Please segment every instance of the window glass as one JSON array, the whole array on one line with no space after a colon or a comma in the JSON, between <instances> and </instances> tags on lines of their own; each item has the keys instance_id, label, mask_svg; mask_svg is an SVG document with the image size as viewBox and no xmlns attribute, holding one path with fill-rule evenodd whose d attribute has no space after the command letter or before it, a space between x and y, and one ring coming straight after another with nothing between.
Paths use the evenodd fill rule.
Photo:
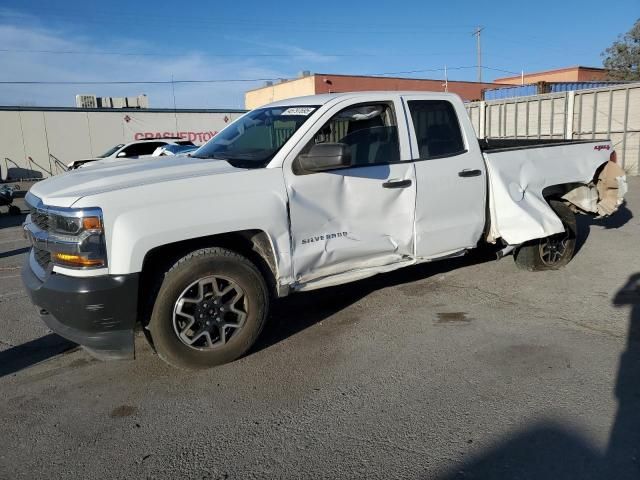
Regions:
<instances>
[{"instance_id":1,"label":"window glass","mask_svg":"<svg viewBox=\"0 0 640 480\"><path fill-rule=\"evenodd\" d=\"M451 103L447 101L420 100L408 101L408 102L418 145L420 159L457 155L465 151L464 144L456 113Z\"/></svg>"},{"instance_id":2,"label":"window glass","mask_svg":"<svg viewBox=\"0 0 640 480\"><path fill-rule=\"evenodd\" d=\"M126 157L131 157L145 155L150 155L154 152L157 147L166 145L166 142L144 142L140 143L131 145L124 150Z\"/></svg>"},{"instance_id":3,"label":"window glass","mask_svg":"<svg viewBox=\"0 0 640 480\"><path fill-rule=\"evenodd\" d=\"M113 154L125 145L123 144L119 144L111 148L97 158L104 158L108 157Z\"/></svg>"},{"instance_id":4,"label":"window glass","mask_svg":"<svg viewBox=\"0 0 640 480\"><path fill-rule=\"evenodd\" d=\"M361 104L363 105L352 106L338 113L321 128L310 143L305 148L302 153L307 153L313 145L321 143L342 143L349 146L351 161L354 166L392 163L400 160L398 133L395 117L391 106L386 104Z\"/></svg>"},{"instance_id":5,"label":"window glass","mask_svg":"<svg viewBox=\"0 0 640 480\"><path fill-rule=\"evenodd\" d=\"M283 106L256 109L239 118L197 150L191 157L198 158L209 158L225 160L237 167L244 168L264 168L288 140L316 110L317 106Z\"/></svg>"}]
</instances>

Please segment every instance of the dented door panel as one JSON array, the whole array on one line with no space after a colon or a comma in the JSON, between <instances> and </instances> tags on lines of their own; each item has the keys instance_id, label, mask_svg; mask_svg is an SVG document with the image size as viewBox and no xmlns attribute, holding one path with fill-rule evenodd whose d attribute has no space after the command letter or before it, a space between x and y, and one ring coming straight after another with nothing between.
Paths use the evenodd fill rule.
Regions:
<instances>
[{"instance_id":1,"label":"dented door panel","mask_svg":"<svg viewBox=\"0 0 640 480\"><path fill-rule=\"evenodd\" d=\"M289 195L292 235L293 262L296 282L301 285L313 280L352 270L388 265L413 255L413 231L415 196L415 178L413 163L396 164L362 167L298 176L289 186ZM383 183L397 180L409 180L412 184L405 188L384 188Z\"/></svg>"}]
</instances>

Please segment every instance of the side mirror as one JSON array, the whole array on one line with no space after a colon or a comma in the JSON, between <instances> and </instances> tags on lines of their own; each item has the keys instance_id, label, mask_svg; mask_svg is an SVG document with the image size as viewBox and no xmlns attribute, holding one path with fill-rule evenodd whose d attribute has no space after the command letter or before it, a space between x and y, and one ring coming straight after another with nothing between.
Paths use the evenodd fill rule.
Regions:
<instances>
[{"instance_id":1,"label":"side mirror","mask_svg":"<svg viewBox=\"0 0 640 480\"><path fill-rule=\"evenodd\" d=\"M127 155L125 151L123 151L119 152L116 156L116 158L122 158L127 156L125 155Z\"/></svg>"},{"instance_id":2,"label":"side mirror","mask_svg":"<svg viewBox=\"0 0 640 480\"><path fill-rule=\"evenodd\" d=\"M299 160L301 168L306 171L320 172L321 171L343 168L347 168L351 166L351 162L350 149L348 145L341 143L321 143L313 146L307 154L300 155Z\"/></svg>"}]
</instances>

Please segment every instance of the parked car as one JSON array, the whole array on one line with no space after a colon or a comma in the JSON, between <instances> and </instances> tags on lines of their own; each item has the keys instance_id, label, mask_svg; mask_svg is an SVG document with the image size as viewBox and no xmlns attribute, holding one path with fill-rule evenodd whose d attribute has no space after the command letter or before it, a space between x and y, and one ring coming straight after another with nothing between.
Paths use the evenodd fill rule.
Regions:
<instances>
[{"instance_id":1,"label":"parked car","mask_svg":"<svg viewBox=\"0 0 640 480\"><path fill-rule=\"evenodd\" d=\"M346 283L407 266L463 255L483 242L496 243L500 257L512 253L518 266L530 270L560 269L570 261L576 249L576 213L605 216L617 211L626 190L626 179L609 140L478 140L459 96L442 93L364 92L320 95L283 100L246 113L188 157L140 160L134 170L126 163L84 169L34 184L26 198L31 210L24 229L34 244L21 276L32 301L44 312L43 321L54 331L104 357L131 357L134 352L134 328L141 324L162 360L180 368L202 368L229 362L244 354L258 338L268 314L271 298Z\"/></svg>"},{"instance_id":2,"label":"parked car","mask_svg":"<svg viewBox=\"0 0 640 480\"><path fill-rule=\"evenodd\" d=\"M15 192L20 187L6 184L2 184L0 187L0 206L8 206L8 213L12 215L19 215L21 212L20 208L13 204Z\"/></svg>"},{"instance_id":3,"label":"parked car","mask_svg":"<svg viewBox=\"0 0 640 480\"><path fill-rule=\"evenodd\" d=\"M180 155L185 155L194 151L198 149L199 147L193 144L188 145L178 144L167 144L159 147L153 152L152 156L164 156L182 154Z\"/></svg>"},{"instance_id":4,"label":"parked car","mask_svg":"<svg viewBox=\"0 0 640 480\"><path fill-rule=\"evenodd\" d=\"M132 159L147 156L151 156L157 148L170 145L196 147L191 141L178 138L168 138L156 139L154 138L135 141L125 144L118 144L112 147L101 155L95 158L78 160L71 162L66 166L70 169L75 169L92 162L108 159Z\"/></svg>"}]
</instances>

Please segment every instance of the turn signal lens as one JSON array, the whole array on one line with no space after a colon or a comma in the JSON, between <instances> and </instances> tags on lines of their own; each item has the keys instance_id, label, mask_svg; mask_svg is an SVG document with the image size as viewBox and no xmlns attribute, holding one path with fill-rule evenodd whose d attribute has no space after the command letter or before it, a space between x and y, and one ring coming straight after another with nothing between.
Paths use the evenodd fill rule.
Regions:
<instances>
[{"instance_id":1,"label":"turn signal lens","mask_svg":"<svg viewBox=\"0 0 640 480\"><path fill-rule=\"evenodd\" d=\"M86 230L99 230L102 228L100 218L98 217L85 217L82 219L83 225L83 229Z\"/></svg>"},{"instance_id":2,"label":"turn signal lens","mask_svg":"<svg viewBox=\"0 0 640 480\"><path fill-rule=\"evenodd\" d=\"M614 149L610 155L610 159L609 160L614 163L617 163L617 154L615 150Z\"/></svg>"},{"instance_id":3,"label":"turn signal lens","mask_svg":"<svg viewBox=\"0 0 640 480\"><path fill-rule=\"evenodd\" d=\"M80 267L99 267L104 265L103 260L99 259L89 259L79 255L62 253L54 253L54 257L60 264L64 264L69 266Z\"/></svg>"}]
</instances>

